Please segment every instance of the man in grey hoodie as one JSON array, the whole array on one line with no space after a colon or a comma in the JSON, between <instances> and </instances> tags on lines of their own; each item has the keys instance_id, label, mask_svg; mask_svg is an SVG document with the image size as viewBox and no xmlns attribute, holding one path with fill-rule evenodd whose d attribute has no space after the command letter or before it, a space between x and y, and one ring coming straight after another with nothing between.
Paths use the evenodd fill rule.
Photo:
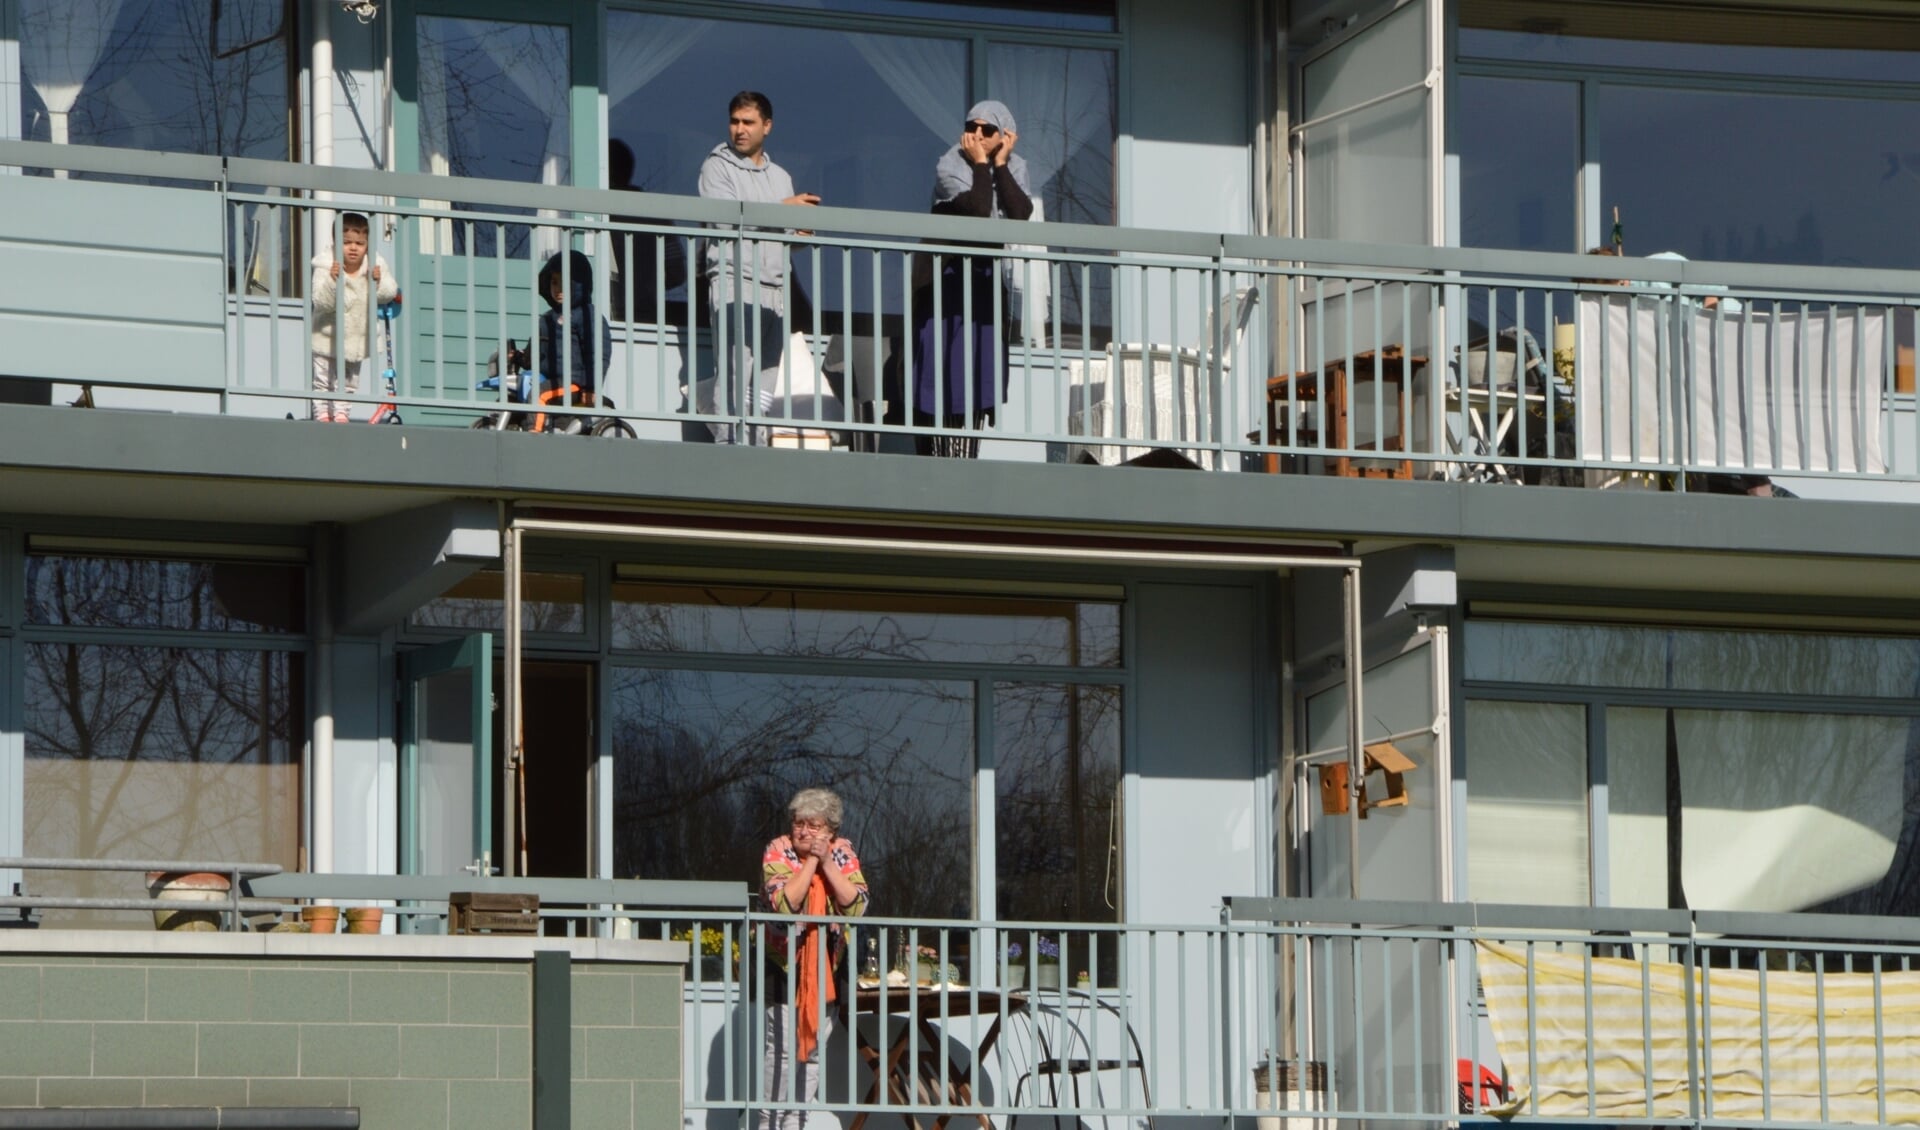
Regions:
<instances>
[{"instance_id":1,"label":"man in grey hoodie","mask_svg":"<svg viewBox=\"0 0 1920 1130\"><path fill-rule=\"evenodd\" d=\"M700 410L738 413L742 403L751 403L763 415L771 405L786 340L784 286L789 256L785 244L768 241L739 242L714 239L705 242L704 255L716 353L716 386L725 392L699 404ZM761 203L818 205L818 195L795 192L789 174L764 154L765 141L773 126L773 109L767 96L755 91L741 91L729 103L729 140L716 146L701 165L698 188L702 197ZM736 442L731 424L712 424L715 442ZM749 443L764 443L764 429L752 428L746 438Z\"/></svg>"}]
</instances>

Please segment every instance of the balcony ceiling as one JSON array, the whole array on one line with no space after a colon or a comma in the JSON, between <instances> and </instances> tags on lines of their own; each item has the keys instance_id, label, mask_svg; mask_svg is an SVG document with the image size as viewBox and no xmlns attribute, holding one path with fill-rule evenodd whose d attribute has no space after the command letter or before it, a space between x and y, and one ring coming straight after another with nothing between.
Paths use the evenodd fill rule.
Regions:
<instances>
[{"instance_id":1,"label":"balcony ceiling","mask_svg":"<svg viewBox=\"0 0 1920 1130\"><path fill-rule=\"evenodd\" d=\"M0 406L0 517L37 515L281 527L364 520L458 498L597 507L753 514L791 520L894 522L924 526L1008 527L1115 536L1224 540L1279 549L1305 542L1352 541L1361 553L1422 541L1457 546L1461 580L1473 583L1910 597L1920 563L1920 505L1661 494L931 459L471 432L450 428L326 427L283 421Z\"/></svg>"}]
</instances>

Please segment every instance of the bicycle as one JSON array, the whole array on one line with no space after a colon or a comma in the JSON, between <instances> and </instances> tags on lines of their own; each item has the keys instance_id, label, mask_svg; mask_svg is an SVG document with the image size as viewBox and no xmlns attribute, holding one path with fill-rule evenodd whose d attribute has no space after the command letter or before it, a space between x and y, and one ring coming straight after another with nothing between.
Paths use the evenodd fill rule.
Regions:
<instances>
[{"instance_id":1,"label":"bicycle","mask_svg":"<svg viewBox=\"0 0 1920 1130\"><path fill-rule=\"evenodd\" d=\"M613 401L570 382L565 389L549 386L532 370L529 352L508 339L505 353L507 370L515 376L507 386L508 405L524 405L528 408L507 407L492 411L472 422L471 430L520 431L561 435L587 435L622 439L638 438L632 426L617 417L595 418L578 414L550 412L540 410L561 403L575 407L615 408ZM476 391L499 393L503 377L496 373L476 383ZM489 368L497 368L497 358Z\"/></svg>"}]
</instances>

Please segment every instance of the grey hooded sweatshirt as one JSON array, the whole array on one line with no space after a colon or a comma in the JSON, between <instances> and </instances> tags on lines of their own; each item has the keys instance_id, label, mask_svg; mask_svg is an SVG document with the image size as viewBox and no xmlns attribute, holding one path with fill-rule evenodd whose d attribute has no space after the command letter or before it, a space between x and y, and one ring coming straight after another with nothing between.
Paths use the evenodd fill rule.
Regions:
<instances>
[{"instance_id":1,"label":"grey hooded sweatshirt","mask_svg":"<svg viewBox=\"0 0 1920 1130\"><path fill-rule=\"evenodd\" d=\"M737 155L729 143L723 142L715 147L702 164L698 183L699 195L706 198L735 200L758 203L778 203L796 194L789 174L769 158L762 165ZM788 259L786 244L760 241L750 244L755 262L752 268L754 281L762 288L777 289L783 285ZM733 273L735 245L728 240L706 240L703 252L706 276L710 281Z\"/></svg>"}]
</instances>

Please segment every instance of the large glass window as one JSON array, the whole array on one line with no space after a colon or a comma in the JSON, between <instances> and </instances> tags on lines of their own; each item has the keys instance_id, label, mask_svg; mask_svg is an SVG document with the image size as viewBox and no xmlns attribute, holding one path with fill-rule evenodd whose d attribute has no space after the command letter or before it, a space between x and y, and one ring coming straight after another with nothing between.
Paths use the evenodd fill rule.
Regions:
<instances>
[{"instance_id":1,"label":"large glass window","mask_svg":"<svg viewBox=\"0 0 1920 1130\"><path fill-rule=\"evenodd\" d=\"M216 860L278 863L289 871L298 867L301 820L298 755L305 726L303 658L284 652L184 647L151 647L64 642L35 642L24 645L24 852L30 856L66 858ZM144 895L139 874L45 872L34 875L35 894L135 897ZM88 925L126 925L124 915Z\"/></svg>"},{"instance_id":2,"label":"large glass window","mask_svg":"<svg viewBox=\"0 0 1920 1130\"><path fill-rule=\"evenodd\" d=\"M37 553L28 557L26 572L26 623L33 625L102 628L274 633L305 630L305 570L302 566L256 562L220 562L117 557L92 557Z\"/></svg>"},{"instance_id":3,"label":"large glass window","mask_svg":"<svg viewBox=\"0 0 1920 1130\"><path fill-rule=\"evenodd\" d=\"M1475 621L1466 630L1469 884L1474 898L1531 902L1585 902L1589 874L1608 905L1910 915L1920 910L1920 889L1912 881L1920 847L1920 641L1888 637L1633 626ZM1517 686L1575 701L1560 703L1512 701Z\"/></svg>"},{"instance_id":4,"label":"large glass window","mask_svg":"<svg viewBox=\"0 0 1920 1130\"><path fill-rule=\"evenodd\" d=\"M1122 687L1084 681L1093 671L1119 666L1119 604L1025 596L631 581L615 583L613 642L676 666L617 665L608 674L614 759L614 868L619 876L754 881L764 843L784 829L785 805L796 790L815 784L834 788L848 804L844 830L863 858L878 914L943 918L983 915L1041 921L1116 921L1121 891L1119 840ZM993 796L982 798L987 768L993 770ZM918 674L921 664L940 664L937 677Z\"/></svg>"},{"instance_id":5,"label":"large glass window","mask_svg":"<svg viewBox=\"0 0 1920 1130\"><path fill-rule=\"evenodd\" d=\"M910 212L930 210L936 161L958 139L967 108L988 96L1007 103L1019 124L1018 152L1028 162L1030 186L1048 220L1101 224L1113 222L1118 54L1106 48L1008 42L902 24L857 31L745 19L720 19L615 10L606 16L608 137L625 142L635 153L634 186L650 191L693 194L702 160L725 139L726 103L743 86L763 91L774 102L775 124L765 152L791 174L797 191L817 193L826 205ZM871 311L876 263L871 257L801 254L796 257L794 278L819 310ZM1050 7L988 5L972 14L1018 27ZM897 261L889 259L879 282L884 308L904 284ZM1060 297L1065 325L1080 325L1082 298L1068 285ZM878 4L894 15L931 15L952 5ZM984 46L986 89L979 87L976 46ZM1083 17L1097 8L1066 5ZM1097 18L1111 26L1111 7Z\"/></svg>"},{"instance_id":6,"label":"large glass window","mask_svg":"<svg viewBox=\"0 0 1920 1130\"><path fill-rule=\"evenodd\" d=\"M1907 269L1920 263L1920 235L1907 220L1920 196L1920 160L1886 140L1920 132L1920 100L1909 80L1920 71L1920 19L1810 14L1701 11L1651 22L1643 5L1472 0L1462 7L1460 107L1450 145L1462 157L1461 234L1467 245L1575 250L1580 233L1556 230L1574 189L1566 153L1584 132L1594 147L1575 157L1598 168L1597 198L1586 200L1581 225L1589 234L1609 231L1616 208L1630 255L1672 250L1699 259ZM1568 92L1582 93L1594 118L1583 122ZM1532 240L1536 207L1546 242Z\"/></svg>"},{"instance_id":7,"label":"large glass window","mask_svg":"<svg viewBox=\"0 0 1920 1130\"><path fill-rule=\"evenodd\" d=\"M211 4L198 0L17 0L21 80L21 136L33 140L286 160L291 152L288 66L292 5L285 0L229 0Z\"/></svg>"},{"instance_id":8,"label":"large glass window","mask_svg":"<svg viewBox=\"0 0 1920 1130\"><path fill-rule=\"evenodd\" d=\"M1463 246L1563 252L1581 250L1576 188L1580 162L1580 87L1570 82L1469 76L1459 79L1454 146L1460 162L1460 239ZM1516 151L1524 151L1525 159L1516 159Z\"/></svg>"},{"instance_id":9,"label":"large glass window","mask_svg":"<svg viewBox=\"0 0 1920 1130\"><path fill-rule=\"evenodd\" d=\"M613 644L616 648L662 652L681 651L836 658L1110 667L1119 665L1119 605L1019 597L621 581L614 589Z\"/></svg>"},{"instance_id":10,"label":"large glass window","mask_svg":"<svg viewBox=\"0 0 1920 1130\"><path fill-rule=\"evenodd\" d=\"M570 97L572 82L570 33L564 26L423 15L417 20L420 169L430 173L558 185L572 182L572 162ZM516 258L530 254L529 229L522 225L453 225L451 251L482 256L501 254ZM488 212L511 212L516 210L488 205Z\"/></svg>"},{"instance_id":11,"label":"large glass window","mask_svg":"<svg viewBox=\"0 0 1920 1130\"><path fill-rule=\"evenodd\" d=\"M1000 919L1025 920L1117 921L1119 916L1120 810L1120 692L1115 687L1002 683L995 685L996 910Z\"/></svg>"},{"instance_id":12,"label":"large glass window","mask_svg":"<svg viewBox=\"0 0 1920 1130\"><path fill-rule=\"evenodd\" d=\"M479 570L415 611L410 620L414 627L503 632L504 628L504 574L497 569ZM526 632L578 635L586 630L586 578L582 573L527 569L521 576L521 625Z\"/></svg>"},{"instance_id":13,"label":"large glass window","mask_svg":"<svg viewBox=\"0 0 1920 1130\"><path fill-rule=\"evenodd\" d=\"M877 914L936 917L967 916L971 909L974 685L966 682L632 668L612 672L615 870L619 876L746 881L756 885L763 846L787 827L786 803L799 788L832 787L847 804L842 830L862 859Z\"/></svg>"}]
</instances>

